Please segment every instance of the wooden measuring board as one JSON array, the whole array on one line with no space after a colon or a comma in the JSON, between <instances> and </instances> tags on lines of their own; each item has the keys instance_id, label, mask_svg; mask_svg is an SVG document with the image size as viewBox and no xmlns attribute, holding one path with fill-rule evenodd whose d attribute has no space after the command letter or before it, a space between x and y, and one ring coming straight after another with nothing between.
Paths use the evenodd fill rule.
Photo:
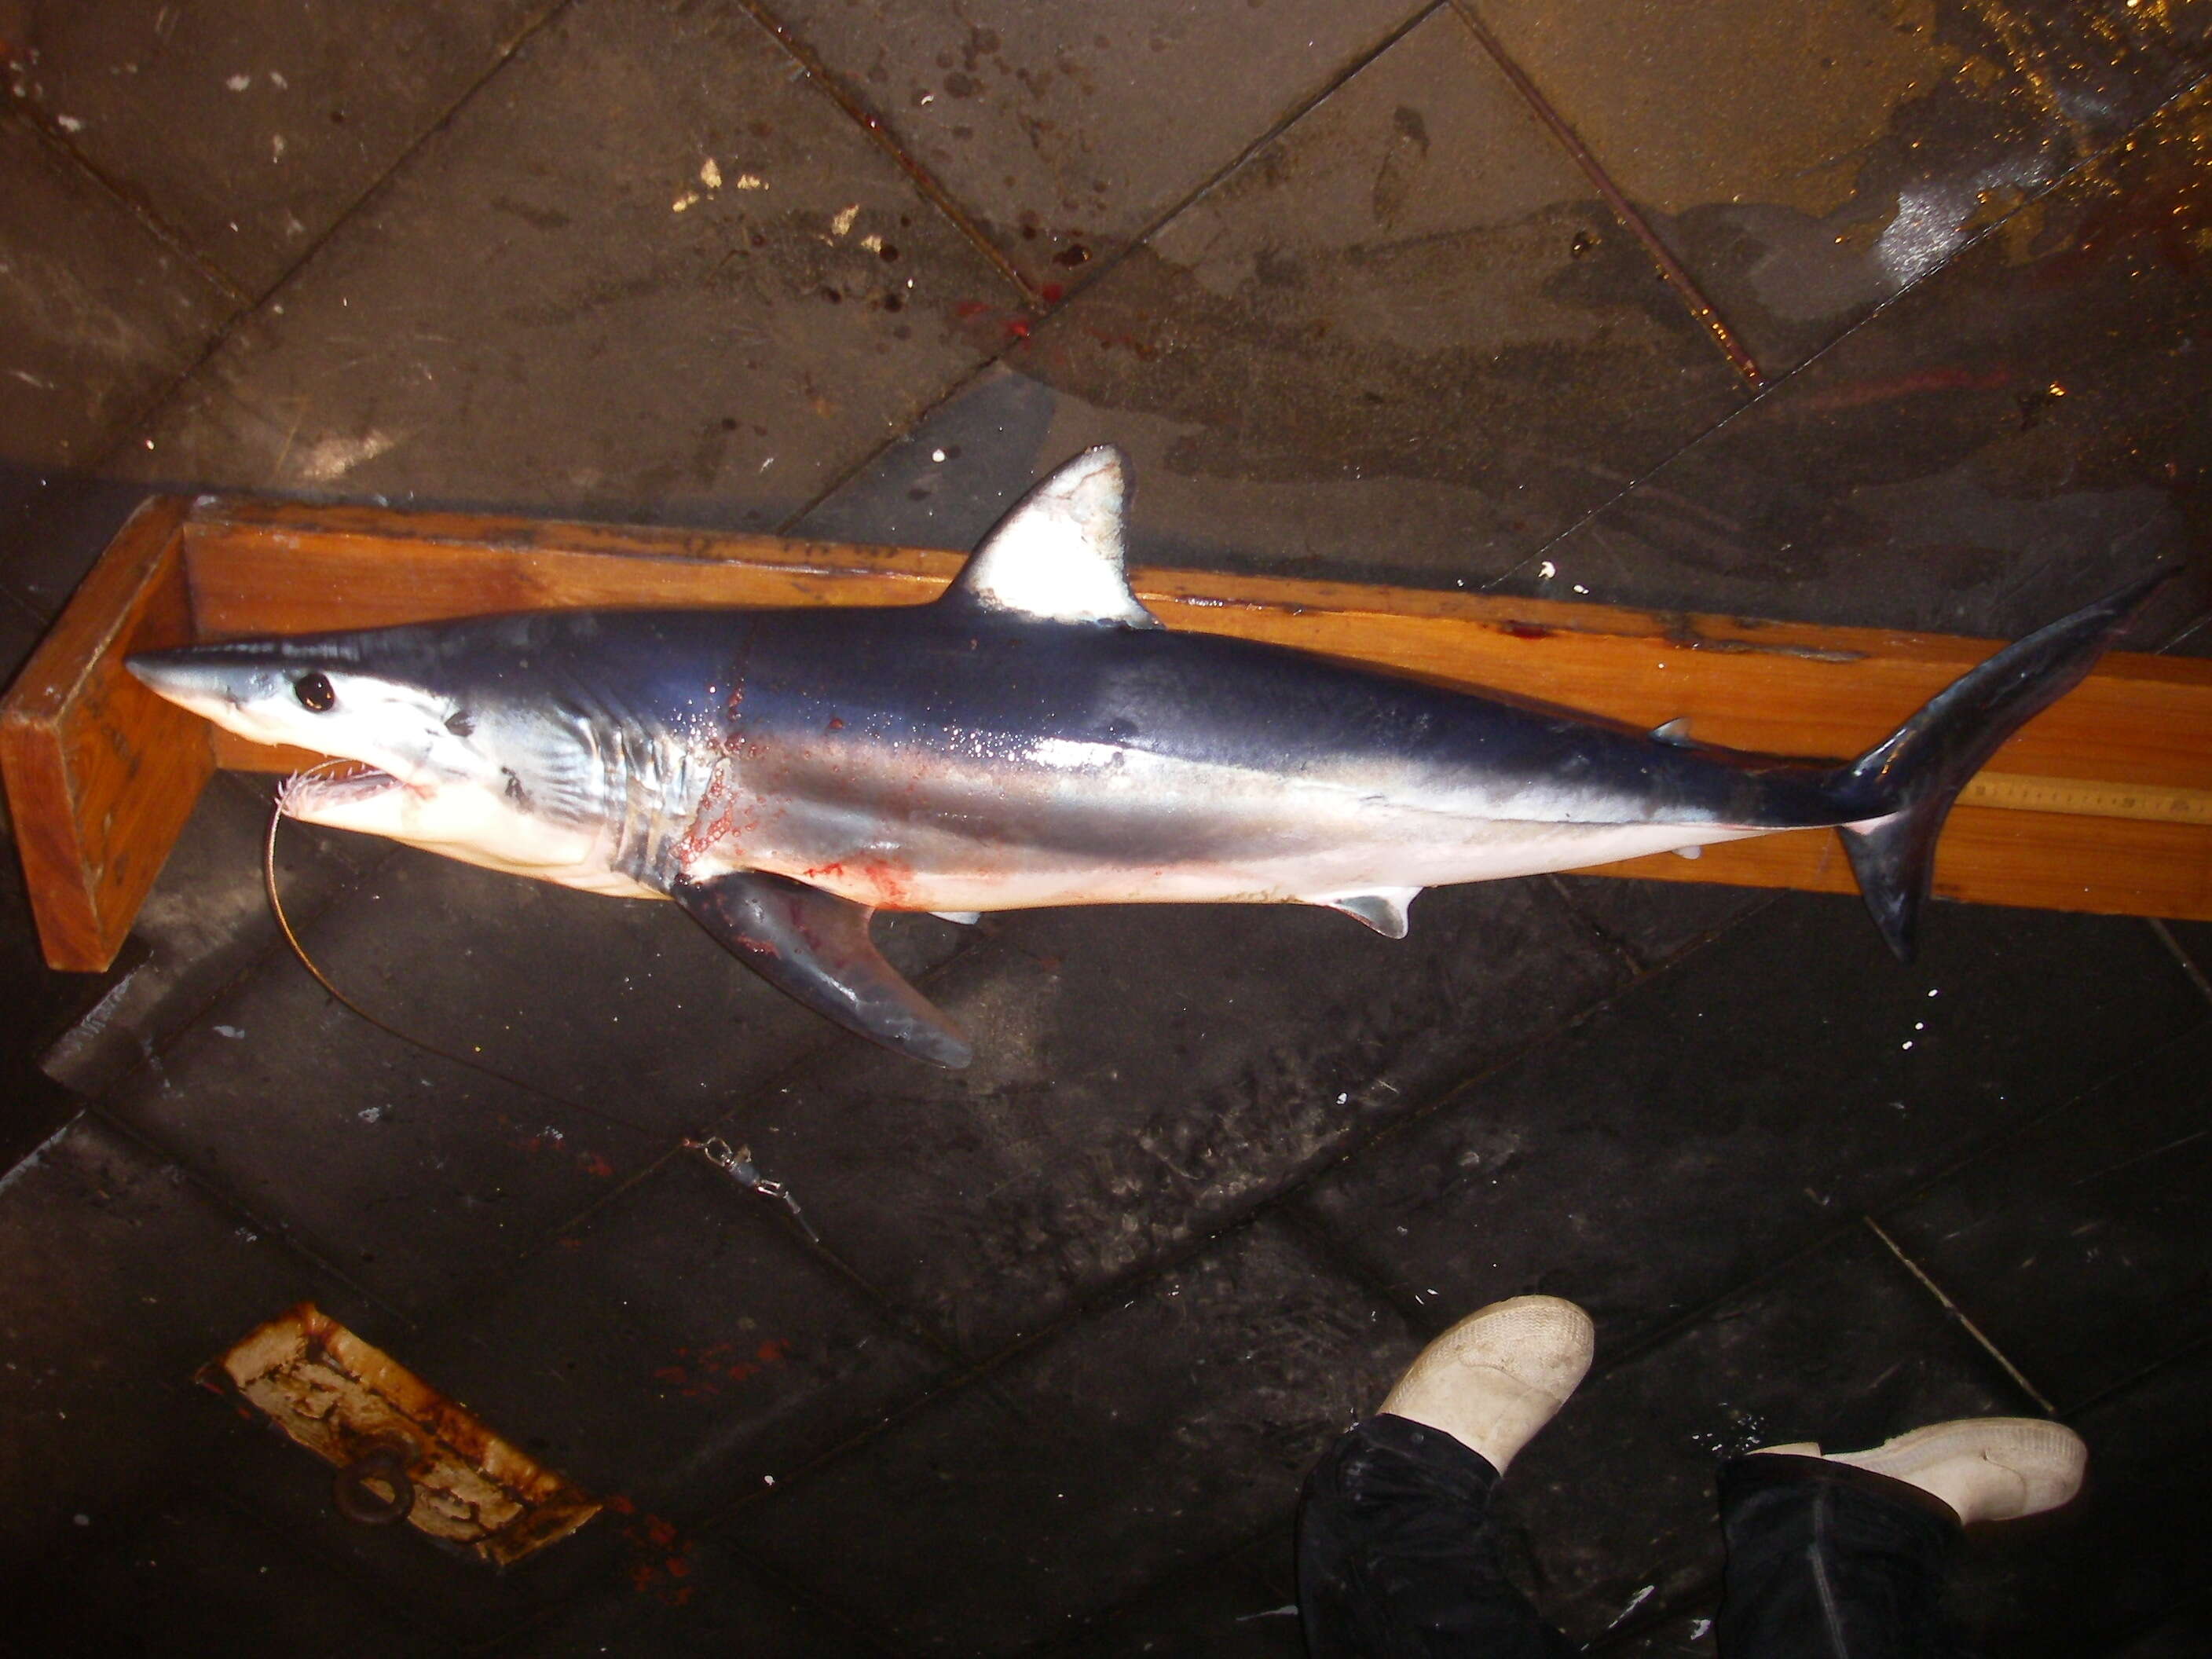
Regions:
<instances>
[{"instance_id":1,"label":"wooden measuring board","mask_svg":"<svg viewBox=\"0 0 2212 1659\"><path fill-rule=\"evenodd\" d=\"M503 611L597 605L781 605L922 603L943 588L964 554L692 532L205 497L150 500L118 536L0 706L0 766L47 958L57 968L97 970L112 960L202 785L216 766L289 770L313 757L243 744L151 696L120 669L124 653L193 640L362 627ZM1861 752L1996 645L1972 639L1636 611L1609 606L1140 568L1133 585L1168 626L1264 640L1650 726L1686 717L1693 740L1787 755L1845 757ZM2084 684L2013 738L1960 799L1938 854L1936 891L1951 899L2212 920L2212 664L2116 653ZM1854 885L1832 831L1796 831L1603 867L1602 874L1847 891Z\"/></svg>"},{"instance_id":2,"label":"wooden measuring board","mask_svg":"<svg viewBox=\"0 0 2212 1659\"><path fill-rule=\"evenodd\" d=\"M1972 780L1959 799L1966 805L2006 810L2052 812L2166 823L2212 823L2212 790L2142 787L2063 778L2005 775L1991 770Z\"/></svg>"}]
</instances>

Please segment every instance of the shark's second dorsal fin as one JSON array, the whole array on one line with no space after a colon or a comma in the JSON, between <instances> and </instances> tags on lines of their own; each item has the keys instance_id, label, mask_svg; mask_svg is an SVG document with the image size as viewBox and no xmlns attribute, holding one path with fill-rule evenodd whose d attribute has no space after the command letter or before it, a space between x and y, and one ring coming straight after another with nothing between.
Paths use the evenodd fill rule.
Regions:
<instances>
[{"instance_id":1,"label":"shark's second dorsal fin","mask_svg":"<svg viewBox=\"0 0 2212 1659\"><path fill-rule=\"evenodd\" d=\"M1034 488L983 540L944 599L949 605L964 605L1040 621L1157 629L1162 624L1135 599L1125 574L1122 526L1127 492L1126 462L1119 449L1103 445L1083 453Z\"/></svg>"}]
</instances>

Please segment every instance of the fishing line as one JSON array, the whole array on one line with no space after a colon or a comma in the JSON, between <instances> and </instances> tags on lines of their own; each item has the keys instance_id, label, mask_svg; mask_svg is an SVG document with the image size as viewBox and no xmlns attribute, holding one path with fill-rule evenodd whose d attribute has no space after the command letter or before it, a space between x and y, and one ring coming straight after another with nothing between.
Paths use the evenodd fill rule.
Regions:
<instances>
[{"instance_id":1,"label":"fishing line","mask_svg":"<svg viewBox=\"0 0 2212 1659\"><path fill-rule=\"evenodd\" d=\"M276 855L278 831L287 815L283 805L289 792L300 782L353 763L342 760L326 761L295 775L280 788L264 842L263 872L265 893L283 939L305 969L335 1001L374 1028L424 1053L471 1071L523 1093L544 1098L588 1117L635 1134L641 1127L538 1085L520 1079L480 1060L453 1052L400 1029L368 1010L342 990L309 956L285 913L276 873ZM755 1190L786 1204L796 1216L796 1206L779 1183L761 1180L749 1181L738 1178ZM720 1141L718 1136L704 1143L685 1140L686 1149L702 1150ZM708 1162L720 1162L707 1153Z\"/></svg>"},{"instance_id":2,"label":"fishing line","mask_svg":"<svg viewBox=\"0 0 2212 1659\"><path fill-rule=\"evenodd\" d=\"M639 1127L611 1114L511 1076L477 1060L453 1052L398 1028L362 1006L338 988L308 955L285 914L276 872L276 851L278 830L287 816L283 807L286 794L299 782L353 763L328 760L293 776L280 789L264 843L264 889L281 933L302 966L333 1000L370 1026L424 1053L468 1069L526 1094L535 1095L602 1122L634 1132Z\"/></svg>"},{"instance_id":3,"label":"fishing line","mask_svg":"<svg viewBox=\"0 0 2212 1659\"><path fill-rule=\"evenodd\" d=\"M395 1029L349 999L309 957L289 921L283 904L276 869L276 851L278 830L285 817L284 805L288 793L299 785L349 763L328 759L293 775L280 785L264 843L264 889L272 913L283 935L299 962L332 999L372 1026L415 1047L464 1065L471 1064Z\"/></svg>"},{"instance_id":4,"label":"fishing line","mask_svg":"<svg viewBox=\"0 0 2212 1659\"><path fill-rule=\"evenodd\" d=\"M537 1084L527 1084L518 1078L510 1078L497 1066L489 1066L481 1060L469 1060L469 1055L458 1055L451 1050L404 1032L387 1020L380 1020L337 987L308 954L283 911L283 897L276 890L276 828L283 823L285 796L297 783L341 765L352 765L352 761L325 761L319 765L313 765L288 780L276 793L276 808L270 816L270 835L261 848L261 882L270 896L270 909L276 912L276 924L300 963L342 1006L360 1020L366 1020L389 1037L397 1037L406 1045L473 1072L528 1095L536 1095L566 1109L635 1133L638 1125L575 1099L569 1099Z\"/></svg>"},{"instance_id":5,"label":"fishing line","mask_svg":"<svg viewBox=\"0 0 2212 1659\"><path fill-rule=\"evenodd\" d=\"M336 1002L374 1028L426 1054L468 1069L526 1094L533 1095L630 1133L641 1133L640 1127L410 1035L369 1012L340 989L309 956L285 913L276 874L276 853L278 831L287 815L283 807L289 793L302 781L355 763L328 759L289 778L280 787L264 842L263 870L264 890L282 935L301 964ZM757 1194L777 1203L811 1249L881 1304L884 1299L873 1285L822 1239L785 1183L768 1176L754 1164L749 1148L733 1147L719 1133L702 1138L682 1137L680 1149L695 1152ZM632 1184L665 1160L665 1154L623 1185Z\"/></svg>"}]
</instances>

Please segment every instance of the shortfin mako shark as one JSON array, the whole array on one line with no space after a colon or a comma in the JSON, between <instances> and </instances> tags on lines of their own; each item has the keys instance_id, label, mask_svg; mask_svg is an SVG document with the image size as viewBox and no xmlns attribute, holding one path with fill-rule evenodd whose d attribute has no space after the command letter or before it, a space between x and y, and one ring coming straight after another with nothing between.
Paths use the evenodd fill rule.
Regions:
<instances>
[{"instance_id":1,"label":"shortfin mako shark","mask_svg":"<svg viewBox=\"0 0 2212 1659\"><path fill-rule=\"evenodd\" d=\"M479 865L609 895L671 898L757 972L813 1010L895 1050L951 1067L971 1058L969 1041L879 956L868 931L876 909L974 914L1036 906L1147 902L1297 902L1336 908L1391 938L1406 933L1407 903L1425 887L1573 868L1803 827L1838 827L1869 909L1893 951L1909 959L1941 827L1956 793L2012 732L2080 681L2165 572L2131 585L1996 653L1855 761L1829 765L1706 746L1543 706L1449 690L1261 643L1166 629L1132 592L1123 570L1124 461L1117 450L1087 451L1036 486L983 541L948 592L918 607L553 611L197 646L131 656L129 669L158 693L244 737L358 762L351 775L307 772L285 786L282 810L301 821L374 833Z\"/></svg>"}]
</instances>

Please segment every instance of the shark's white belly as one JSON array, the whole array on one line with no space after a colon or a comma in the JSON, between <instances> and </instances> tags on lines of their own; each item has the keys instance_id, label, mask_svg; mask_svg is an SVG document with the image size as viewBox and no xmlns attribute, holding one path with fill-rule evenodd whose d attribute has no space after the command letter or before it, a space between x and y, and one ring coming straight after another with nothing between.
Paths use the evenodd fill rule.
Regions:
<instances>
[{"instance_id":1,"label":"shark's white belly","mask_svg":"<svg viewBox=\"0 0 2212 1659\"><path fill-rule=\"evenodd\" d=\"M1590 812L1588 796L1511 800L1520 816L1489 817L1492 802L1476 785L1443 790L1415 775L1378 769L1356 777L1277 776L1111 749L1063 745L1025 766L937 774L926 808L915 811L905 774L862 773L849 793L798 795L741 787L731 775L667 817L657 839L683 849L679 875L698 883L742 869L773 872L873 908L908 911L988 912L1062 905L1161 902L1334 902L1344 898L1577 868L1765 833L1738 824L1571 822ZM618 868L622 811L554 823L483 789L395 790L305 812L313 820L364 829L477 866L617 897L667 897L658 884ZM1094 833L1100 822L1127 827L1127 839ZM647 803L621 803L633 817Z\"/></svg>"},{"instance_id":2,"label":"shark's white belly","mask_svg":"<svg viewBox=\"0 0 2212 1659\"><path fill-rule=\"evenodd\" d=\"M986 912L1060 905L1145 902L1312 902L1577 868L1765 833L1757 827L1711 823L1587 822L1592 801L1563 787L1549 798L1514 798L1512 816L1491 816L1495 799L1476 782L1445 787L1409 769L1373 768L1356 776L1283 776L1115 750L1054 756L1064 764L984 771L953 781L927 811L869 811L855 799L779 806L766 802L745 817L746 831L702 842L690 874L697 880L741 869L767 870L875 908L915 911ZM881 799L902 799L878 777L872 781Z\"/></svg>"},{"instance_id":3,"label":"shark's white belly","mask_svg":"<svg viewBox=\"0 0 2212 1659\"><path fill-rule=\"evenodd\" d=\"M1083 867L1025 861L1011 852L1000 869L930 870L887 858L839 860L827 866L797 860L761 866L865 904L900 911L988 912L1063 905L1160 902L1333 902L1344 897L1565 871L1761 835L1769 831L1738 826L1583 825L1497 822L1455 846L1355 847L1324 854L1138 865L1103 861Z\"/></svg>"}]
</instances>

